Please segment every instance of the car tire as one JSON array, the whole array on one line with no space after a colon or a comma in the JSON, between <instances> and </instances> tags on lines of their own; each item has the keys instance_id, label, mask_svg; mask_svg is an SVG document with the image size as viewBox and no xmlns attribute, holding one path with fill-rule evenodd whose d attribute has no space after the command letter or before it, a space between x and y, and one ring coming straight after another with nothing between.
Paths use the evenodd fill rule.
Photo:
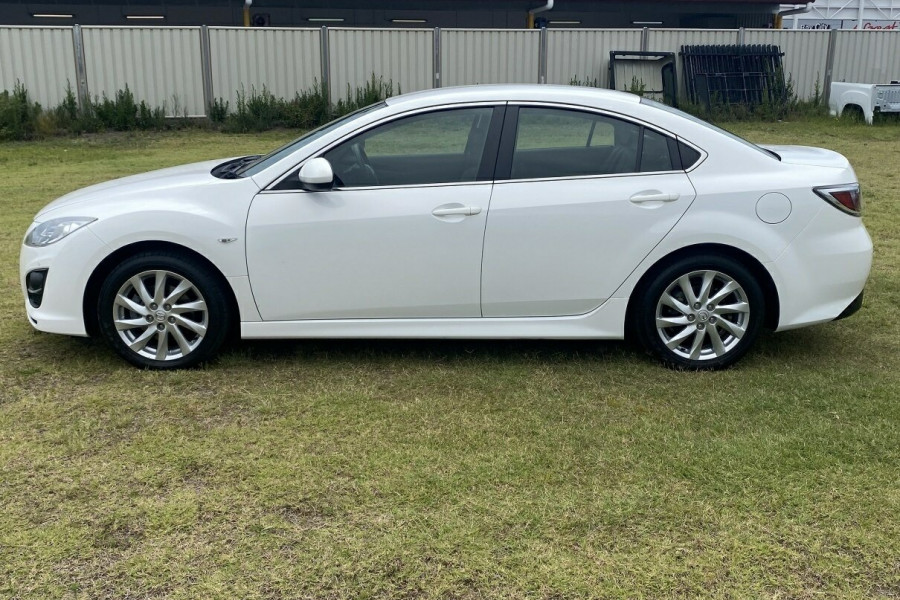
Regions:
<instances>
[{"instance_id":1,"label":"car tire","mask_svg":"<svg viewBox=\"0 0 900 600\"><path fill-rule=\"evenodd\" d=\"M646 286L639 290L632 324L638 341L644 349L669 367L687 370L713 370L726 368L734 364L751 348L758 336L765 318L765 298L759 283L750 271L739 262L725 256L709 257L694 256L683 258L663 268L650 279Z\"/></svg>"},{"instance_id":2,"label":"car tire","mask_svg":"<svg viewBox=\"0 0 900 600\"><path fill-rule=\"evenodd\" d=\"M137 367L152 369L174 369L194 366L211 358L226 339L231 321L231 313L224 282L207 267L196 261L176 253L154 252L137 254L123 261L106 277L99 292L98 321L102 335L118 354Z\"/></svg>"}]
</instances>

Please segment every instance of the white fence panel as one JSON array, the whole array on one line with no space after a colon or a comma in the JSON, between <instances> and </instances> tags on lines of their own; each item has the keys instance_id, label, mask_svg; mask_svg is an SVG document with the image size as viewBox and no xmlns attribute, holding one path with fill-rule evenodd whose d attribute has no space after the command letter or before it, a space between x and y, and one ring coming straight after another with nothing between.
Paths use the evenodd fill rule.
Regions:
<instances>
[{"instance_id":1,"label":"white fence panel","mask_svg":"<svg viewBox=\"0 0 900 600\"><path fill-rule=\"evenodd\" d=\"M398 87L403 93L431 88L433 83L433 30L399 29L330 29L328 30L331 86L331 97L333 102L348 95L348 86L351 91L363 86L375 76L393 84L395 94Z\"/></svg>"},{"instance_id":2,"label":"white fence panel","mask_svg":"<svg viewBox=\"0 0 900 600\"><path fill-rule=\"evenodd\" d=\"M237 28L209 28L213 98L222 98L229 102L229 110L235 110L238 91L249 95L252 89L260 93L264 88L278 98L291 99L299 92L312 89L321 77L321 32L317 29Z\"/></svg>"},{"instance_id":3,"label":"white fence panel","mask_svg":"<svg viewBox=\"0 0 900 600\"><path fill-rule=\"evenodd\" d=\"M82 27L88 88L91 96L111 96L128 85L138 102L143 100L153 107L165 106L169 115L205 115L200 27ZM276 96L288 99L299 91L311 89L322 73L321 29L235 28L209 28L212 96L226 98L234 108L237 91L266 88ZM809 98L824 81L830 35L835 35L833 81L885 82L900 78L900 31L820 31L759 29L743 31L744 44L777 44L785 54L784 65L798 96ZM328 30L330 91L334 100L345 97L348 90L364 85L375 74L405 92L431 88L434 80L434 31L430 29L366 29L334 28ZM541 33L536 30L482 30L446 29L441 32L441 82L444 86L485 83L537 83ZM0 27L0 90L11 90L18 79L26 86L32 99L49 108L63 100L67 84L77 90L73 32L71 27ZM547 82L566 84L574 78L608 87L608 63L610 50L639 51L643 31L636 29L547 30ZM683 45L736 45L741 34L736 30L653 29L647 31L647 50L678 53ZM679 87L683 90L683 75L679 75ZM680 55L677 68L684 73Z\"/></svg>"},{"instance_id":4,"label":"white fence panel","mask_svg":"<svg viewBox=\"0 0 900 600\"><path fill-rule=\"evenodd\" d=\"M167 116L205 116L201 66L200 27L163 28L159 27L84 27L83 30L88 87L91 95L113 97L116 92L128 86L137 102L145 101L152 107L165 107Z\"/></svg>"},{"instance_id":5,"label":"white fence panel","mask_svg":"<svg viewBox=\"0 0 900 600\"><path fill-rule=\"evenodd\" d=\"M779 46L784 55L783 64L785 78L790 77L793 84L794 93L801 99L807 99L813 96L818 81L820 94L824 93L824 81L830 32L826 30L780 30L758 29L760 30L745 30L744 44L765 44Z\"/></svg>"},{"instance_id":6,"label":"white fence panel","mask_svg":"<svg viewBox=\"0 0 900 600\"><path fill-rule=\"evenodd\" d=\"M441 45L443 86L494 83L538 83L540 36L539 30L448 30L442 30Z\"/></svg>"},{"instance_id":7,"label":"white fence panel","mask_svg":"<svg viewBox=\"0 0 900 600\"><path fill-rule=\"evenodd\" d=\"M77 90L72 29L68 27L0 27L0 91L7 90L12 91L17 81L21 82L27 89L30 99L38 102L45 107L54 107L64 98L67 84L76 95Z\"/></svg>"},{"instance_id":8,"label":"white fence panel","mask_svg":"<svg viewBox=\"0 0 900 600\"><path fill-rule=\"evenodd\" d=\"M621 29L581 30L548 30L548 70L547 77L548 83L561 84L569 84L574 77L583 82L596 82L601 87L608 87L608 67L610 51L639 51L642 33L640 29Z\"/></svg>"},{"instance_id":9,"label":"white fence panel","mask_svg":"<svg viewBox=\"0 0 900 600\"><path fill-rule=\"evenodd\" d=\"M648 32L648 51L665 51L679 53L682 45L732 45L737 43L738 30L696 29L653 29Z\"/></svg>"},{"instance_id":10,"label":"white fence panel","mask_svg":"<svg viewBox=\"0 0 900 600\"><path fill-rule=\"evenodd\" d=\"M844 82L888 83L892 80L900 80L900 31L894 30L842 30L837 32L833 77L833 81Z\"/></svg>"}]
</instances>

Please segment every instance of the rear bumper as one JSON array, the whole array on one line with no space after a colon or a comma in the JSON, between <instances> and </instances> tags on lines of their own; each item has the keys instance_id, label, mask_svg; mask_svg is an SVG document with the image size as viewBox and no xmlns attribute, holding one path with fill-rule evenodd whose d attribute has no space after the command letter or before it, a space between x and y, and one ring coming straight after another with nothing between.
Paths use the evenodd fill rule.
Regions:
<instances>
[{"instance_id":1,"label":"rear bumper","mask_svg":"<svg viewBox=\"0 0 900 600\"><path fill-rule=\"evenodd\" d=\"M873 247L871 240L860 219L846 214L830 206L825 206L804 230L769 267L779 291L780 311L778 331L831 321L848 316L859 309L863 290L871 268Z\"/></svg>"},{"instance_id":2,"label":"rear bumper","mask_svg":"<svg viewBox=\"0 0 900 600\"><path fill-rule=\"evenodd\" d=\"M845 308L843 312L837 316L834 320L841 320L853 315L861 309L863 302L864 290Z\"/></svg>"}]
</instances>

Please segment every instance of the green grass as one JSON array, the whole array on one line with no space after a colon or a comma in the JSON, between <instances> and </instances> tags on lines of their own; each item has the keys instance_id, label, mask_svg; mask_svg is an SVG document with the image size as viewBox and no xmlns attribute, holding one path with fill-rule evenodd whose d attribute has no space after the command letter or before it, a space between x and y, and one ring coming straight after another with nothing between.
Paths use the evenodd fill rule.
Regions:
<instances>
[{"instance_id":1,"label":"green grass","mask_svg":"<svg viewBox=\"0 0 900 600\"><path fill-rule=\"evenodd\" d=\"M865 192L865 219L876 245L875 262L863 310L848 320L761 338L758 348L733 370L705 374L670 372L622 344L558 342L244 342L202 370L164 373L135 371L98 342L36 333L26 323L17 276L17 253L23 232L40 206L64 192L111 177L206 158L267 151L294 135L286 131L246 137L193 131L0 144L0 537L0 598L574 598L579 597L900 598L900 286L898 230L900 127L821 122L734 125L734 129L757 142L812 144L837 149L854 161Z\"/></svg>"}]
</instances>

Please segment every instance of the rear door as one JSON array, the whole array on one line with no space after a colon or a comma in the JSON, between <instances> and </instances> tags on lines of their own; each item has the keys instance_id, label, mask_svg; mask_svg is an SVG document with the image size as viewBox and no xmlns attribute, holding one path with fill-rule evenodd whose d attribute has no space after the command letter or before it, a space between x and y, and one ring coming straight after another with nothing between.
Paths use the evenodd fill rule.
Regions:
<instances>
[{"instance_id":1,"label":"rear door","mask_svg":"<svg viewBox=\"0 0 900 600\"><path fill-rule=\"evenodd\" d=\"M603 303L674 226L693 200L696 192L682 169L675 139L646 125L617 116L553 106L522 105L508 107L486 230L482 272L482 315L488 317L564 316L588 313Z\"/></svg>"}]
</instances>

